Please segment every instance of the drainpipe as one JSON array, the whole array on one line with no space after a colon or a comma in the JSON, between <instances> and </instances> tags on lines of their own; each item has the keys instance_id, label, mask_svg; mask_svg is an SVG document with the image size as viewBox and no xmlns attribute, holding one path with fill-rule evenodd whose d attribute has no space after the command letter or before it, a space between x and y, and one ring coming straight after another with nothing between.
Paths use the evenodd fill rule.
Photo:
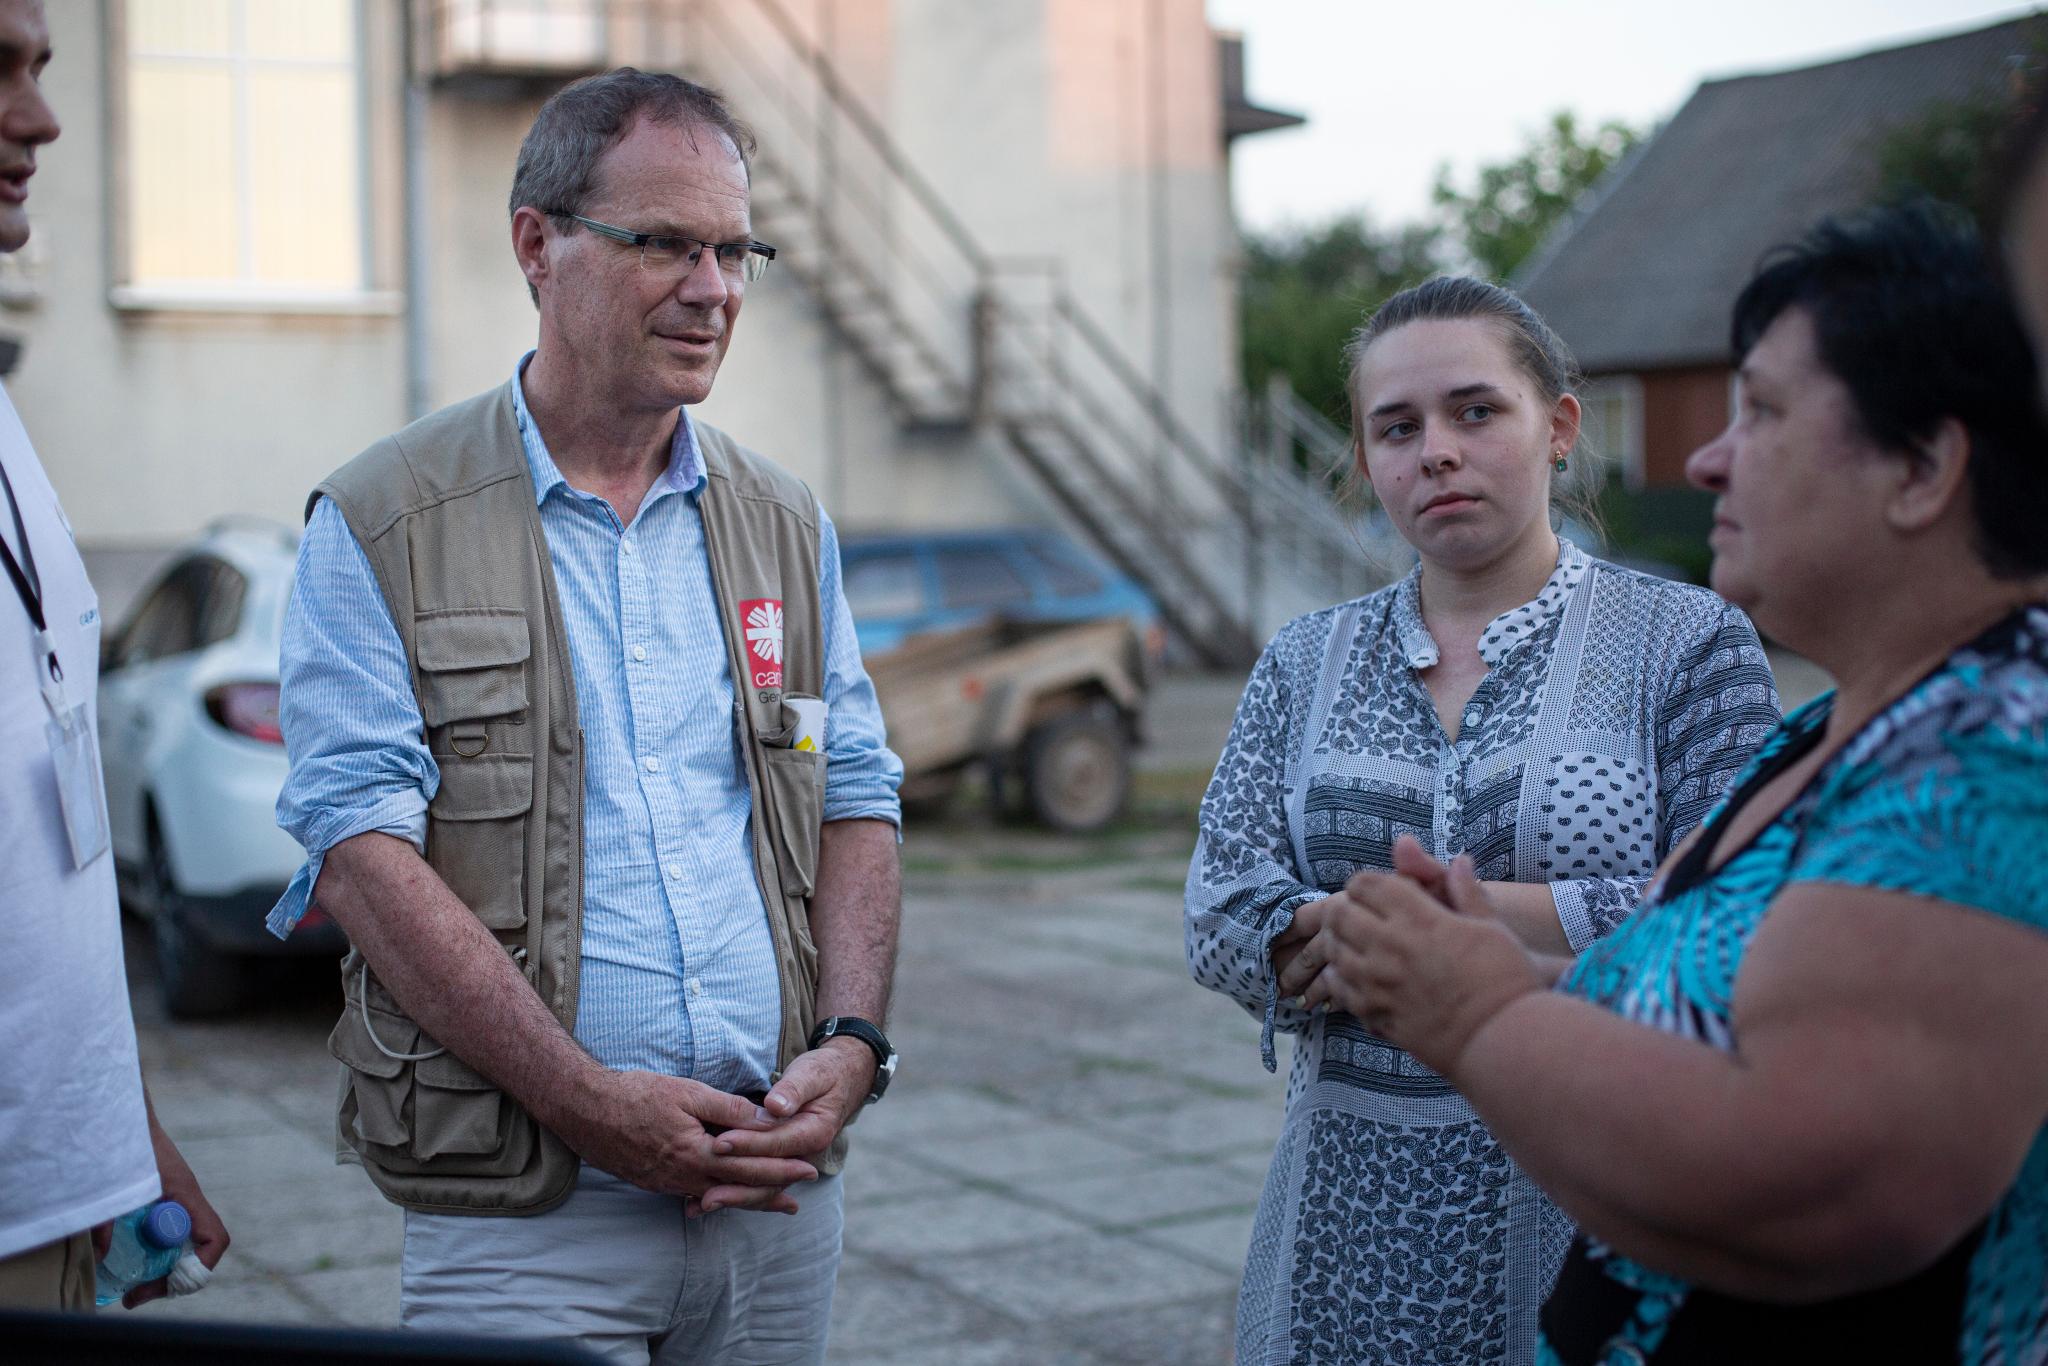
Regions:
<instances>
[{"instance_id":1,"label":"drainpipe","mask_svg":"<svg viewBox=\"0 0 2048 1366\"><path fill-rule=\"evenodd\" d=\"M401 93L403 158L403 221L405 272L406 405L409 418L423 417L431 407L431 381L429 349L426 158L427 92L419 77L419 4L408 2L403 9Z\"/></svg>"},{"instance_id":2,"label":"drainpipe","mask_svg":"<svg viewBox=\"0 0 2048 1366\"><path fill-rule=\"evenodd\" d=\"M1151 361L1155 400L1163 410L1170 400L1172 373L1171 342L1172 336L1170 235L1168 89L1166 68L1168 32L1163 0L1149 0L1147 7L1150 103L1149 196L1152 314ZM1152 480L1157 515L1165 519L1175 504L1169 441L1162 411L1155 425Z\"/></svg>"},{"instance_id":3,"label":"drainpipe","mask_svg":"<svg viewBox=\"0 0 2048 1366\"><path fill-rule=\"evenodd\" d=\"M847 481L846 344L829 323L824 332L824 406L827 506L842 519L848 517ZM837 119L829 85L821 81L818 86L817 128L818 132L817 241L823 250L825 275L830 278L841 250L835 233L838 166L836 139ZM820 52L835 50L837 7L833 0L820 0L817 10Z\"/></svg>"}]
</instances>

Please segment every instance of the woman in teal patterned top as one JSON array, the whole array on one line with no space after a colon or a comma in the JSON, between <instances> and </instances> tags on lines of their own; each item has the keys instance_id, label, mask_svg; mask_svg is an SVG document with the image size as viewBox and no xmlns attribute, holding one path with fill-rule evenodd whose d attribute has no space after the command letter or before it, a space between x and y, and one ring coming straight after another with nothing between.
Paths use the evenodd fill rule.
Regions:
<instances>
[{"instance_id":1,"label":"woman in teal patterned top","mask_svg":"<svg viewBox=\"0 0 2048 1366\"><path fill-rule=\"evenodd\" d=\"M1542 1316L1541 1360L1562 1366L1775 1360L2018 1363L2048 1362L2048 880L2048 437L2033 401L2030 351L1972 233L1928 209L1896 209L1822 227L1766 264L1735 305L1741 398L1730 429L1690 460L1691 478L1716 494L1714 588L1836 677L1839 689L1791 715L1701 828L1665 865L1637 917L1563 973L1530 957L1496 922L1468 866L1444 868L1405 844L1392 874L1360 874L1291 988L1351 1012L1452 1079L1508 1151L1583 1229Z\"/></svg>"}]
</instances>

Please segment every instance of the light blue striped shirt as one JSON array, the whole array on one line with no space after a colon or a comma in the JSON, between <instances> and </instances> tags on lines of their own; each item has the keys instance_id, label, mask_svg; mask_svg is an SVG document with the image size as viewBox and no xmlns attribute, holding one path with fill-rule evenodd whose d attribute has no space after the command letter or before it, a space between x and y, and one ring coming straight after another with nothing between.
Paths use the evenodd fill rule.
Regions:
<instances>
[{"instance_id":1,"label":"light blue striped shirt","mask_svg":"<svg viewBox=\"0 0 2048 1366\"><path fill-rule=\"evenodd\" d=\"M734 697L697 500L705 480L687 412L679 421L669 464L626 527L606 501L568 486L551 458L514 374L514 401L566 624L585 748L585 875L578 1041L603 1065L690 1077L732 1093L765 1089L775 1065L781 1015L774 957L752 860L750 792L733 726ZM423 842L426 807L438 786L404 651L367 559L336 508L321 500L304 534L283 642L281 719L292 768L278 805L280 824L308 849L309 860L271 914L272 929L285 934L303 913L328 848L371 829ZM901 765L889 748L842 593L835 530L821 512L820 567L828 760L824 820L879 819L898 824Z\"/></svg>"}]
</instances>

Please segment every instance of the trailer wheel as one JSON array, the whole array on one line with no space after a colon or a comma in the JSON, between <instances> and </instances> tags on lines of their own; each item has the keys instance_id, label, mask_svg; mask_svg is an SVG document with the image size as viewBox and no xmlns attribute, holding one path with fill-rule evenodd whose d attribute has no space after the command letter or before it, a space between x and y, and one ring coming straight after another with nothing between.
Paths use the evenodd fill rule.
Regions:
<instances>
[{"instance_id":1,"label":"trailer wheel","mask_svg":"<svg viewBox=\"0 0 2048 1366\"><path fill-rule=\"evenodd\" d=\"M1130 754L1126 730L1118 713L1107 704L1059 715L1039 724L1028 733L1022 746L1026 801L1035 819L1056 830L1077 833L1099 830L1122 810L1130 787Z\"/></svg>"}]
</instances>

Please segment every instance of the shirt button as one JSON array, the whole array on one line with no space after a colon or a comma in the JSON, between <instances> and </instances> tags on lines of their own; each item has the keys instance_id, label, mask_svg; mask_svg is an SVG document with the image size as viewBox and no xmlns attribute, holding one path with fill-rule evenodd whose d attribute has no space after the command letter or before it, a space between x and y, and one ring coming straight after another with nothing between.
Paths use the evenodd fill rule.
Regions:
<instances>
[{"instance_id":1,"label":"shirt button","mask_svg":"<svg viewBox=\"0 0 2048 1366\"><path fill-rule=\"evenodd\" d=\"M660 771L661 762L658 757L650 755L644 757L642 761L643 768L649 773L656 773Z\"/></svg>"},{"instance_id":2,"label":"shirt button","mask_svg":"<svg viewBox=\"0 0 2048 1366\"><path fill-rule=\"evenodd\" d=\"M680 881L684 874L681 864L669 863L665 869L666 875L672 880Z\"/></svg>"},{"instance_id":3,"label":"shirt button","mask_svg":"<svg viewBox=\"0 0 2048 1366\"><path fill-rule=\"evenodd\" d=\"M635 553L635 544L629 540L622 539L622 553L630 556Z\"/></svg>"},{"instance_id":4,"label":"shirt button","mask_svg":"<svg viewBox=\"0 0 2048 1366\"><path fill-rule=\"evenodd\" d=\"M693 1000L701 997L703 988L700 979L692 977L686 980L686 992L688 997Z\"/></svg>"},{"instance_id":5,"label":"shirt button","mask_svg":"<svg viewBox=\"0 0 2048 1366\"><path fill-rule=\"evenodd\" d=\"M644 661L647 657L647 651L645 647L641 645L635 645L632 650L632 657L637 661Z\"/></svg>"}]
</instances>

